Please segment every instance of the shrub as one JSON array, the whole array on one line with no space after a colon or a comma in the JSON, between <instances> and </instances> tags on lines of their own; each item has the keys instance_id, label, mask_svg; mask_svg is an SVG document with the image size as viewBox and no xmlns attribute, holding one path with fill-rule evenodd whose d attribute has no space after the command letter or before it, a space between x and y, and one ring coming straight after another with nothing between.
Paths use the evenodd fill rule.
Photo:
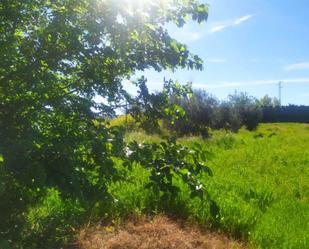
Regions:
<instances>
[{"instance_id":1,"label":"shrub","mask_svg":"<svg viewBox=\"0 0 309 249\"><path fill-rule=\"evenodd\" d=\"M279 107L280 106L272 107L264 107L263 110L263 115L262 122L267 122L265 123L272 122L292 122L305 123L309 123L309 106L305 106L287 105L289 106L285 106Z\"/></svg>"},{"instance_id":2,"label":"shrub","mask_svg":"<svg viewBox=\"0 0 309 249\"><path fill-rule=\"evenodd\" d=\"M240 121L242 125L245 125L248 130L254 130L257 126L260 121L262 116L262 112L259 106L258 105L258 101L252 97L249 96L245 93L239 93L235 92L233 95L229 95L229 104L230 104L232 108L234 108L239 115L241 121Z\"/></svg>"},{"instance_id":3,"label":"shrub","mask_svg":"<svg viewBox=\"0 0 309 249\"><path fill-rule=\"evenodd\" d=\"M229 102L222 102L218 108L217 114L216 121L213 128L218 129L222 129L231 130L232 132L236 132L241 128L242 124L241 118L239 113L236 109L231 106Z\"/></svg>"},{"instance_id":4,"label":"shrub","mask_svg":"<svg viewBox=\"0 0 309 249\"><path fill-rule=\"evenodd\" d=\"M243 125L249 130L254 130L257 126L261 119L261 109L258 104L257 100L244 93L236 93L229 96L227 101L220 101L206 92L205 90L194 90L191 98L182 98L178 100L172 99L174 103L182 107L186 113L185 117L177 120L173 126L166 125L167 128L176 131L178 135L193 134L200 134L205 137L208 136L209 128L216 129L225 129L237 132Z\"/></svg>"}]
</instances>

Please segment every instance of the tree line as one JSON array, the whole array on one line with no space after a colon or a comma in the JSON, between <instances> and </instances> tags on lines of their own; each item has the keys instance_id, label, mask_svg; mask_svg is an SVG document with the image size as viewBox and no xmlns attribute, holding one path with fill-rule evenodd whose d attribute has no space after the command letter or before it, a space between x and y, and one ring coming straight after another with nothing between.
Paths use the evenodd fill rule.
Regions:
<instances>
[{"instance_id":1,"label":"tree line","mask_svg":"<svg viewBox=\"0 0 309 249\"><path fill-rule=\"evenodd\" d=\"M197 89L192 92L191 98L184 97L182 98L172 98L172 102L179 106L185 111L186 115L172 123L168 122L165 122L165 127L176 132L180 135L193 134L200 134L203 136L208 137L210 129L224 129L236 132L243 126L249 130L255 130L260 122L309 122L309 106L295 106L297 105L280 106L280 101L276 98L272 98L266 95L260 99L255 98L243 92L237 92L230 94L226 100L221 101L204 90Z\"/></svg>"}]
</instances>

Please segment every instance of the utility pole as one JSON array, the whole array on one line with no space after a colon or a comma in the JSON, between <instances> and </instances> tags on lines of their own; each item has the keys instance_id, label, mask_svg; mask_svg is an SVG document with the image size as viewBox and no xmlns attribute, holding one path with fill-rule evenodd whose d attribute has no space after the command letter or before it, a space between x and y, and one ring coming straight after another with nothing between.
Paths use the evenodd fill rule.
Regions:
<instances>
[{"instance_id":1,"label":"utility pole","mask_svg":"<svg viewBox=\"0 0 309 249\"><path fill-rule=\"evenodd\" d=\"M281 99L281 89L284 87L282 85L283 81L279 81L278 85L279 93L279 103L281 108L281 102L282 104Z\"/></svg>"}]
</instances>

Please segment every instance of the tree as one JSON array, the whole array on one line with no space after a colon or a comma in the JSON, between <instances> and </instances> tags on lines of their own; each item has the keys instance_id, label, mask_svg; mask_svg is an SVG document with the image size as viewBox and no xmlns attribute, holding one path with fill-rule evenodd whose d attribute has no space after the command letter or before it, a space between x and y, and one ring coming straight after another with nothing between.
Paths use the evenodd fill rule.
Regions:
<instances>
[{"instance_id":1,"label":"tree","mask_svg":"<svg viewBox=\"0 0 309 249\"><path fill-rule=\"evenodd\" d=\"M79 161L78 148L84 147L84 151L93 151L88 155L93 157L95 150L99 155L106 145L106 141L99 146L98 138L110 132L103 124L97 125L93 121L99 114L92 111L94 107L101 115L110 113L126 96L121 84L122 80L129 77L134 71L152 68L158 71L169 68L174 69L178 67L202 69L202 61L198 56L190 54L186 46L171 38L164 26L170 22L176 23L179 27L183 26L189 14L194 20L201 22L207 20L207 6L196 1L167 1L162 4L158 0L147 4L140 1L87 0L45 1L11 1L5 0L0 3L0 38L1 42L0 55L0 130L1 152L5 159L5 166L18 172L29 171L34 161L43 160L42 164L54 171L53 165ZM93 100L98 94L108 101L108 105L98 104ZM98 157L93 162L98 163L103 159Z\"/></svg>"},{"instance_id":2,"label":"tree","mask_svg":"<svg viewBox=\"0 0 309 249\"><path fill-rule=\"evenodd\" d=\"M202 22L207 20L208 6L195 0L140 1L122 0L1 0L0 5L0 155L2 159L1 165L16 183L30 189L39 189L45 186L54 186L60 189L63 196L75 196L83 200L96 199L105 195L106 180L115 177L115 158L123 156L124 140L119 128L108 128L104 117L113 113L115 108L128 97L122 86L122 81L129 78L134 72L152 68L156 70L183 68L202 69L202 60L196 55L190 53L185 45L172 38L164 27L168 23L175 23L178 27L182 27L190 15L196 22ZM105 99L105 104L98 104L93 99L98 95ZM23 197L23 204L32 201L33 195ZM2 221L0 226L5 227L8 223Z\"/></svg>"},{"instance_id":3,"label":"tree","mask_svg":"<svg viewBox=\"0 0 309 249\"><path fill-rule=\"evenodd\" d=\"M280 102L279 101L276 97L272 98L267 95L266 95L263 97L258 101L260 106L263 107L276 107L280 106Z\"/></svg>"},{"instance_id":4,"label":"tree","mask_svg":"<svg viewBox=\"0 0 309 249\"><path fill-rule=\"evenodd\" d=\"M254 98L250 96L249 96L245 93L239 93L235 92L234 94L229 95L229 103L231 107L235 109L237 114L238 114L240 120L239 124L241 125L245 125L248 130L255 130L260 121L262 117L262 112L258 105L258 101Z\"/></svg>"},{"instance_id":5,"label":"tree","mask_svg":"<svg viewBox=\"0 0 309 249\"><path fill-rule=\"evenodd\" d=\"M189 134L200 134L204 137L208 137L208 129L214 127L216 120L216 113L218 108L219 102L216 98L212 96L204 90L200 89L196 89L192 91L192 96L189 98L186 96L178 100L176 99L171 100L183 108L186 114L182 119L177 120L175 125L168 128L173 129L180 135Z\"/></svg>"},{"instance_id":6,"label":"tree","mask_svg":"<svg viewBox=\"0 0 309 249\"><path fill-rule=\"evenodd\" d=\"M268 107L272 106L272 98L267 95L266 95L259 100L259 105L262 107Z\"/></svg>"}]
</instances>

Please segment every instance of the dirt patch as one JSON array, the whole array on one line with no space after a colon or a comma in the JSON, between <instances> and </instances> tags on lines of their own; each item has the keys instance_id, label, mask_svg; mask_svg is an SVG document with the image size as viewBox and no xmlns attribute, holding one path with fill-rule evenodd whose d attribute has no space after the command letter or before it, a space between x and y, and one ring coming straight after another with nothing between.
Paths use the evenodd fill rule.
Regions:
<instances>
[{"instance_id":1,"label":"dirt patch","mask_svg":"<svg viewBox=\"0 0 309 249\"><path fill-rule=\"evenodd\" d=\"M111 226L92 228L88 228L81 230L78 241L79 247L81 249L246 249L245 245L237 241L231 239L223 235L200 231L197 227L190 225L186 225L181 222L177 222L164 216L159 216L150 220L143 218L145 219L132 220L118 227L109 227Z\"/></svg>"}]
</instances>

